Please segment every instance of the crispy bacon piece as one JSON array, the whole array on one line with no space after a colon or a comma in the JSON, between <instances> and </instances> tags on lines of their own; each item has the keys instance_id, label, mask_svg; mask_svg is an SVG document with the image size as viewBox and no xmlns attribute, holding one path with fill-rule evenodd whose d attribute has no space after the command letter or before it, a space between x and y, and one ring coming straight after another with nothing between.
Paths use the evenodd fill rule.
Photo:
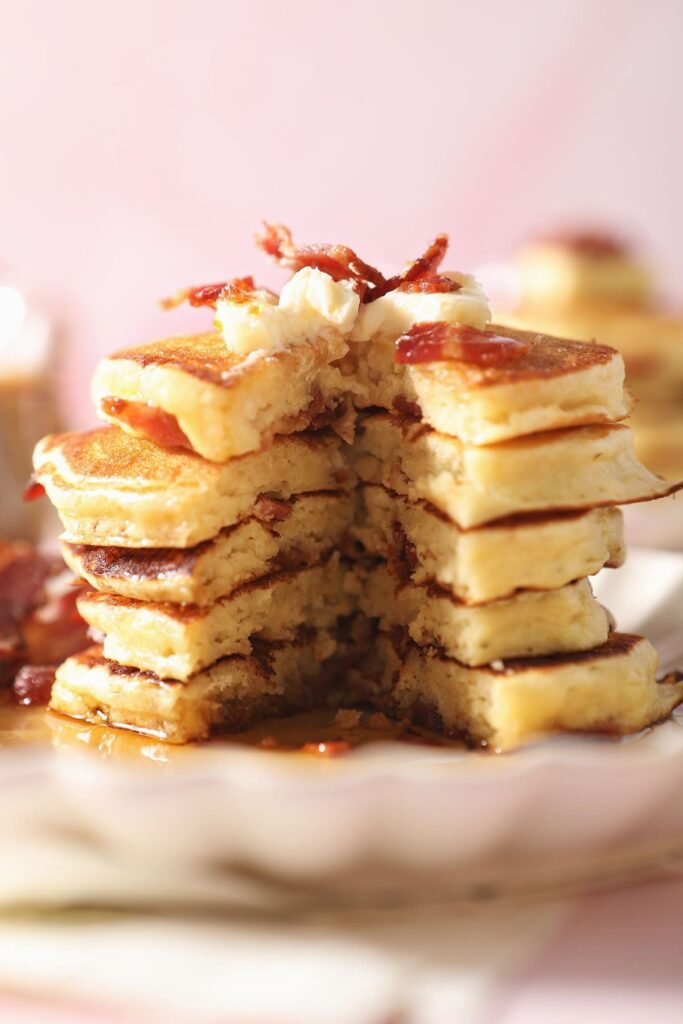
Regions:
<instances>
[{"instance_id":1,"label":"crispy bacon piece","mask_svg":"<svg viewBox=\"0 0 683 1024\"><path fill-rule=\"evenodd\" d=\"M351 280L363 301L367 301L366 296L374 294L375 289L382 287L387 283L385 277L378 269L366 263L348 246L321 243L301 246L294 243L290 229L283 225L264 222L264 233L256 236L256 243L265 253L281 265L296 272L306 267L314 268L326 273L336 281Z\"/></svg>"},{"instance_id":2,"label":"crispy bacon piece","mask_svg":"<svg viewBox=\"0 0 683 1024\"><path fill-rule=\"evenodd\" d=\"M365 301L370 302L395 289L405 290L446 291L458 290L459 286L456 282L450 282L450 279L435 274L445 255L449 244L448 235L440 234L428 247L426 251L409 265L404 271L387 279L370 294ZM432 278L437 278L457 287L440 287L422 288L416 287L420 282Z\"/></svg>"},{"instance_id":3,"label":"crispy bacon piece","mask_svg":"<svg viewBox=\"0 0 683 1024\"><path fill-rule=\"evenodd\" d=\"M83 586L74 588L62 562L46 556L27 543L0 543L0 683L10 683L24 664L46 666L58 663L68 656L87 646L86 625L77 612L76 599Z\"/></svg>"},{"instance_id":4,"label":"crispy bacon piece","mask_svg":"<svg viewBox=\"0 0 683 1024\"><path fill-rule=\"evenodd\" d=\"M184 289L180 291L174 296L162 299L160 303L163 309L171 309L187 301L192 307L205 307L216 308L216 304L220 297L233 302L248 302L257 290L265 291L265 289L257 289L252 276L247 276L242 278L235 278L227 281Z\"/></svg>"},{"instance_id":5,"label":"crispy bacon piece","mask_svg":"<svg viewBox=\"0 0 683 1024\"><path fill-rule=\"evenodd\" d=\"M149 439L164 447L180 447L193 450L191 443L180 426L175 415L143 402L130 401L110 396L106 396L101 399L102 412L118 421L126 424L132 429L139 432Z\"/></svg>"},{"instance_id":6,"label":"crispy bacon piece","mask_svg":"<svg viewBox=\"0 0 683 1024\"><path fill-rule=\"evenodd\" d=\"M460 361L481 366L497 365L521 358L529 351L529 344L519 339L502 336L490 331L481 331L471 327L439 321L416 324L397 340L394 361L400 364L422 364L440 361Z\"/></svg>"},{"instance_id":7,"label":"crispy bacon piece","mask_svg":"<svg viewBox=\"0 0 683 1024\"><path fill-rule=\"evenodd\" d=\"M72 581L63 583L63 589L33 611L24 621L22 629L27 651L26 660L33 664L58 664L69 656L85 648L88 644L87 631L88 627L78 612L76 603L78 598L84 591L86 585L73 586Z\"/></svg>"},{"instance_id":8,"label":"crispy bacon piece","mask_svg":"<svg viewBox=\"0 0 683 1024\"><path fill-rule=\"evenodd\" d=\"M45 488L36 478L35 474L32 473L29 478L22 494L22 501L31 502L39 499L45 495Z\"/></svg>"},{"instance_id":9,"label":"crispy bacon piece","mask_svg":"<svg viewBox=\"0 0 683 1024\"><path fill-rule=\"evenodd\" d=\"M11 618L17 622L21 621L29 611L37 605L44 595L44 585L50 573L50 567L46 559L28 543L0 543L0 618Z\"/></svg>"},{"instance_id":10,"label":"crispy bacon piece","mask_svg":"<svg viewBox=\"0 0 683 1024\"><path fill-rule=\"evenodd\" d=\"M56 671L54 666L46 666L26 665L21 668L14 679L12 690L15 701L22 705L48 705L50 698L52 685L54 681Z\"/></svg>"},{"instance_id":11,"label":"crispy bacon piece","mask_svg":"<svg viewBox=\"0 0 683 1024\"><path fill-rule=\"evenodd\" d=\"M397 289L404 292L435 293L451 293L459 291L462 287L461 283L450 278L444 275L432 275L413 281L406 281L399 285Z\"/></svg>"}]
</instances>

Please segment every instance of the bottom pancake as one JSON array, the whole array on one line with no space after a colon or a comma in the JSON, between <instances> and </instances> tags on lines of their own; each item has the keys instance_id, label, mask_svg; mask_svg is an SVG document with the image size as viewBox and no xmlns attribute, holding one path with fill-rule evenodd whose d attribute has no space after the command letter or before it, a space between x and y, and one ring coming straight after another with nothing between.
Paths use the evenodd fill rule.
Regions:
<instances>
[{"instance_id":1,"label":"bottom pancake","mask_svg":"<svg viewBox=\"0 0 683 1024\"><path fill-rule=\"evenodd\" d=\"M613 633L605 644L585 653L504 662L473 669L446 657L435 648L421 648L411 642L380 634L373 645L373 655L353 674L355 690L386 714L451 735L463 737L501 751L512 749L529 740L550 733L574 731L618 735L636 732L663 719L683 698L683 680L671 677L661 682L656 681L657 653L646 639L634 635Z\"/></svg>"},{"instance_id":2,"label":"bottom pancake","mask_svg":"<svg viewBox=\"0 0 683 1024\"><path fill-rule=\"evenodd\" d=\"M336 650L336 642L330 633L311 633L290 643L259 644L249 656L236 655L222 659L184 683L164 680L150 673L124 667L105 658L100 647L95 646L63 663L57 671L50 704L51 709L76 719L130 729L174 743L184 743L203 740L213 733L240 731L262 718L291 713L324 704L332 675L326 671L326 662Z\"/></svg>"},{"instance_id":3,"label":"bottom pancake","mask_svg":"<svg viewBox=\"0 0 683 1024\"><path fill-rule=\"evenodd\" d=\"M590 652L495 664L471 669L432 648L418 646L395 633L377 635L350 669L344 654L344 638L326 631L309 631L290 643L261 643L250 655L225 657L181 684L107 660L97 646L69 659L58 669L49 708L75 719L130 729L177 744L204 740L214 733L238 732L267 717L356 702L367 703L391 717L504 752L548 733L569 732L599 733L615 736L636 732L663 719L683 698L683 681L672 678L656 682L657 654L645 638L615 632L604 644Z\"/></svg>"}]
</instances>

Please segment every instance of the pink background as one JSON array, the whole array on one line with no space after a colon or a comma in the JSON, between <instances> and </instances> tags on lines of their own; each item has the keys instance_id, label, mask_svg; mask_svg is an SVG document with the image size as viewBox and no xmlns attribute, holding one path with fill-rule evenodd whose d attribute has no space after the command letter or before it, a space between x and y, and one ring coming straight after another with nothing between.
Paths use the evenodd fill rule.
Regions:
<instances>
[{"instance_id":1,"label":"pink background","mask_svg":"<svg viewBox=\"0 0 683 1024\"><path fill-rule=\"evenodd\" d=\"M92 365L105 351L207 323L205 312L160 313L155 300L181 286L254 270L266 284L278 276L252 249L251 236L263 217L288 222L302 240L345 240L377 263L401 264L442 228L452 233L451 266L465 269L502 254L535 227L579 217L627 227L656 257L671 287L683 276L682 225L683 136L679 112L683 95L683 5L677 0L598 0L594 2L400 2L296 0L286 3L125 0L110 5L91 0L0 0L0 276L37 288L63 317L71 343L67 364L70 419L80 425L93 417L85 396Z\"/></svg>"}]
</instances>

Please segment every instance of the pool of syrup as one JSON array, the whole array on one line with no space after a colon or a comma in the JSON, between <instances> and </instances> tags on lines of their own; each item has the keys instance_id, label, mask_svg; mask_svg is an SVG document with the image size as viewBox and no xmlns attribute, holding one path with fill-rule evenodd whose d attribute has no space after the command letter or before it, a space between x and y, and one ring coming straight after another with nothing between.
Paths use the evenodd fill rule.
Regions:
<instances>
[{"instance_id":1,"label":"pool of syrup","mask_svg":"<svg viewBox=\"0 0 683 1024\"><path fill-rule=\"evenodd\" d=\"M343 712L339 714L324 708L283 718L266 720L243 732L215 738L204 744L173 745L133 731L79 722L38 707L20 707L4 695L0 700L0 747L28 745L48 745L55 749L89 750L95 756L145 762L180 763L196 750L245 746L290 756L323 758L343 756L359 746L388 741L434 746L463 748L461 743L399 722L393 722L383 716L370 712Z\"/></svg>"}]
</instances>

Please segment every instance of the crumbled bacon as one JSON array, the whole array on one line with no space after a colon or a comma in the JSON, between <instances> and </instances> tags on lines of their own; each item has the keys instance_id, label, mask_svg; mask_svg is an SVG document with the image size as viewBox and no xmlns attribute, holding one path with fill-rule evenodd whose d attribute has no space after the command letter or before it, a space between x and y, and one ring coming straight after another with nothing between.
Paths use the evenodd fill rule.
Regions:
<instances>
[{"instance_id":1,"label":"crumbled bacon","mask_svg":"<svg viewBox=\"0 0 683 1024\"><path fill-rule=\"evenodd\" d=\"M413 281L409 281L403 282L398 286L397 290L405 292L414 292L430 294L437 293L453 293L459 291L462 287L461 283L444 275L432 275Z\"/></svg>"},{"instance_id":2,"label":"crumbled bacon","mask_svg":"<svg viewBox=\"0 0 683 1024\"><path fill-rule=\"evenodd\" d=\"M456 291L461 286L442 275L437 275L436 272L444 257L448 248L449 241L447 234L440 234L428 247L424 253L414 261L402 272L387 279L380 285L367 297L365 301L370 302L396 289L416 291ZM443 286L436 286L420 288L419 283L432 279L434 283L444 282ZM444 283L449 282L448 288Z\"/></svg>"},{"instance_id":3,"label":"crumbled bacon","mask_svg":"<svg viewBox=\"0 0 683 1024\"><path fill-rule=\"evenodd\" d=\"M28 543L0 543L0 617L9 617L18 622L34 607L38 604L44 593L44 586L50 572L50 566L46 559Z\"/></svg>"},{"instance_id":4,"label":"crumbled bacon","mask_svg":"<svg viewBox=\"0 0 683 1024\"><path fill-rule=\"evenodd\" d=\"M0 543L0 683L10 683L23 665L44 665L56 664L87 645L85 624L76 610L76 599L80 591L72 586L70 577L62 562L45 555L27 543Z\"/></svg>"},{"instance_id":5,"label":"crumbled bacon","mask_svg":"<svg viewBox=\"0 0 683 1024\"><path fill-rule=\"evenodd\" d=\"M256 236L257 245L268 255L281 265L295 272L307 267L314 268L326 273L336 281L348 280L352 281L362 300L387 283L381 271L366 263L349 246L327 244L295 245L290 229L283 225L264 222L264 233Z\"/></svg>"},{"instance_id":6,"label":"crumbled bacon","mask_svg":"<svg viewBox=\"0 0 683 1024\"><path fill-rule=\"evenodd\" d=\"M256 501L254 507L254 514L257 519L267 522L279 522L285 520L291 514L292 508L288 502L262 495Z\"/></svg>"},{"instance_id":7,"label":"crumbled bacon","mask_svg":"<svg viewBox=\"0 0 683 1024\"><path fill-rule=\"evenodd\" d=\"M51 691L55 676L55 666L24 665L15 677L12 689L15 700L22 705L45 705L49 703Z\"/></svg>"},{"instance_id":8,"label":"crumbled bacon","mask_svg":"<svg viewBox=\"0 0 683 1024\"><path fill-rule=\"evenodd\" d=\"M257 289L252 275L240 278L235 278L227 281L184 289L180 291L174 296L161 300L161 306L165 309L171 309L187 301L192 307L207 307L216 308L216 304L219 299L225 299L236 303L249 301L257 291L267 291L263 289Z\"/></svg>"},{"instance_id":9,"label":"crumbled bacon","mask_svg":"<svg viewBox=\"0 0 683 1024\"><path fill-rule=\"evenodd\" d=\"M37 479L35 474L31 474L28 480L25 488L22 494L22 501L31 502L42 498L45 494L45 488Z\"/></svg>"},{"instance_id":10,"label":"crumbled bacon","mask_svg":"<svg viewBox=\"0 0 683 1024\"><path fill-rule=\"evenodd\" d=\"M23 622L22 631L26 644L28 661L37 664L56 664L87 646L87 625L77 611L77 599L83 592L85 584L74 586L65 580L64 588L50 598L33 611Z\"/></svg>"},{"instance_id":11,"label":"crumbled bacon","mask_svg":"<svg viewBox=\"0 0 683 1024\"><path fill-rule=\"evenodd\" d=\"M499 335L491 331L483 331L470 327L440 321L415 324L396 341L395 362L401 364L421 364L442 361L460 361L481 366L497 365L521 358L529 351L529 343L520 339Z\"/></svg>"}]
</instances>

